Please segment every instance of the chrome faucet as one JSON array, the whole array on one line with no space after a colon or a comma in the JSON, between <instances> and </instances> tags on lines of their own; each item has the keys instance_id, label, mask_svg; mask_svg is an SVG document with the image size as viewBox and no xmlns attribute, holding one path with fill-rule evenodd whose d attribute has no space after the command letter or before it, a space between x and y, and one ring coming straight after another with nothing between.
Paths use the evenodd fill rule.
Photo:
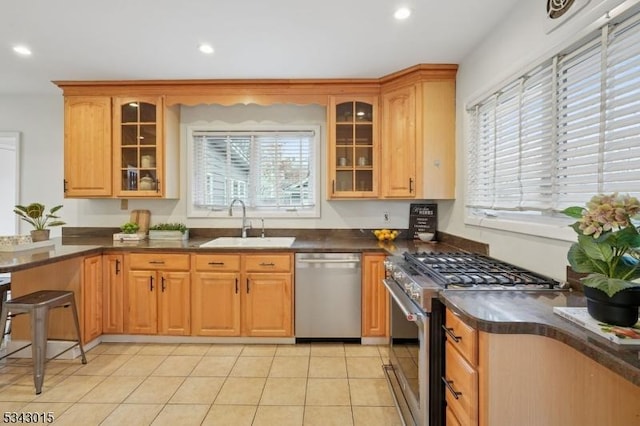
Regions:
<instances>
[{"instance_id":1,"label":"chrome faucet","mask_svg":"<svg viewBox=\"0 0 640 426\"><path fill-rule=\"evenodd\" d=\"M242 209L242 233L241 237L246 239L247 235L247 229L248 229L252 228L250 222L247 226L246 208L245 203L240 199L236 198L234 199L233 199L229 207L229 216L233 216L233 205L237 202L241 203Z\"/></svg>"}]
</instances>

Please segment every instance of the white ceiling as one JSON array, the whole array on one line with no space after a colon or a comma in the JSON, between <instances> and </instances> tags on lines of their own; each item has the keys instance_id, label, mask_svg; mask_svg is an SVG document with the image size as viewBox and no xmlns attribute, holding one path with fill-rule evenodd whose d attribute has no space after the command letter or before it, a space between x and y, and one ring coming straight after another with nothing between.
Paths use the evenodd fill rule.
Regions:
<instances>
[{"instance_id":1,"label":"white ceiling","mask_svg":"<svg viewBox=\"0 0 640 426\"><path fill-rule=\"evenodd\" d=\"M19 93L61 93L51 80L187 79L196 78L358 78L379 77L419 63L459 63L518 2L531 0L326 0L322 1L290 0L24 0L4 0L0 6L0 94ZM392 17L395 7L407 5L414 11L409 20L397 21ZM31 57L18 57L11 48L23 43L34 51ZM213 55L205 56L196 49L203 41L212 44L216 50Z\"/></svg>"}]
</instances>

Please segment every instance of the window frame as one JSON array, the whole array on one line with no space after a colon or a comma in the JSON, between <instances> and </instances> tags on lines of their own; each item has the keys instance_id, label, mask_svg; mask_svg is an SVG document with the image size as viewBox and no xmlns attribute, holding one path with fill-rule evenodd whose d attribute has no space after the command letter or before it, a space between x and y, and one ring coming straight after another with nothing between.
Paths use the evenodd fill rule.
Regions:
<instances>
[{"instance_id":1,"label":"window frame","mask_svg":"<svg viewBox=\"0 0 640 426\"><path fill-rule=\"evenodd\" d=\"M467 169L465 210L465 224L567 241L575 241L575 234L569 226L574 220L553 209L546 209L519 211L517 207L510 211L490 208L481 208L472 204L478 199L472 191L475 183L471 181L479 175L477 154L482 151L482 146L477 142L481 139L478 110L472 110L490 101L491 97L522 79L526 72L503 82L498 89L474 101L466 111L467 144L468 148L466 162ZM615 22L611 22L594 30L563 51L543 58L526 69L529 74L537 68L552 60L553 84L551 114L550 119L554 122L550 138L554 150L559 150L558 131L558 122L561 118L558 112L558 106L562 100L558 91L562 81L558 81L561 77L558 61L577 54L596 40L607 50L599 70L603 88L612 66L608 61L610 53L608 42L615 34L617 28L636 26L636 32L640 18L640 12L636 11ZM606 118L611 111L609 106L610 96L603 100L600 123L602 130L607 123ZM607 136L602 136L601 145L608 148L617 139ZM576 205L584 205L590 196L585 195L585 200L578 202L568 201ZM631 188L630 194L638 196L637 189ZM614 185L616 182L606 182L602 185ZM558 175L555 167L551 177ZM610 193L614 191L605 189L600 192ZM519 108L519 114L527 110ZM597 177L601 173L600 169L595 173ZM606 93L601 89L600 94ZM559 158L559 154L554 159Z\"/></svg>"},{"instance_id":2,"label":"window frame","mask_svg":"<svg viewBox=\"0 0 640 426\"><path fill-rule=\"evenodd\" d=\"M239 132L246 131L247 133L265 131L308 131L314 133L311 149L311 177L309 181L314 183L315 187L314 196L314 205L306 208L297 208L296 210L284 209L258 208L247 205L246 210L247 216L265 218L287 219L298 218L320 218L321 190L321 145L323 137L320 124L302 124L298 125L286 124L257 124L245 123L243 124L218 124L196 125L187 126L186 130L187 150L187 174L186 178L187 184L187 218L229 218L228 207L200 208L194 206L194 196L192 186L194 177L193 173L194 133L203 131L224 132Z\"/></svg>"}]
</instances>

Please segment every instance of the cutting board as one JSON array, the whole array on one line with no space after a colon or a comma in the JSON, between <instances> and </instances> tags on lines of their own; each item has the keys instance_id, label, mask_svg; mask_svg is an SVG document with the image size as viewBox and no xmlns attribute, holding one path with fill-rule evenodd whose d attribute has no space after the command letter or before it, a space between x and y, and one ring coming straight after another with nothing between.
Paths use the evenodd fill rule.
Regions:
<instances>
[{"instance_id":1,"label":"cutting board","mask_svg":"<svg viewBox=\"0 0 640 426\"><path fill-rule=\"evenodd\" d=\"M130 222L139 224L139 233L143 233L146 235L148 232L150 221L150 210L132 210L130 217Z\"/></svg>"}]
</instances>

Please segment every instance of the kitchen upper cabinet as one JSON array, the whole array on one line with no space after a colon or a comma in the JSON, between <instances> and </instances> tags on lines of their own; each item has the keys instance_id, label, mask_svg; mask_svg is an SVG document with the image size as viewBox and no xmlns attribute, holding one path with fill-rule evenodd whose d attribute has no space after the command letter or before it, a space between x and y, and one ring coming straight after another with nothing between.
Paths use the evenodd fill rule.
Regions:
<instances>
[{"instance_id":1,"label":"kitchen upper cabinet","mask_svg":"<svg viewBox=\"0 0 640 426\"><path fill-rule=\"evenodd\" d=\"M417 199L455 199L455 70L448 71L433 75L427 74L418 80L403 85L396 82L382 88L382 125L381 152L382 164L380 178L382 186L381 197L386 198Z\"/></svg>"},{"instance_id":2,"label":"kitchen upper cabinet","mask_svg":"<svg viewBox=\"0 0 640 426\"><path fill-rule=\"evenodd\" d=\"M115 197L130 198L142 197L153 198L177 198L177 165L170 166L177 160L177 139L172 132L164 126L177 127L175 110L163 108L163 97L129 97L114 99L113 115L114 141L114 193Z\"/></svg>"},{"instance_id":3,"label":"kitchen upper cabinet","mask_svg":"<svg viewBox=\"0 0 640 426\"><path fill-rule=\"evenodd\" d=\"M362 281L362 337L388 337L389 313L389 296L382 282L385 276L384 261L387 255L377 254L370 254L364 253L363 258Z\"/></svg>"},{"instance_id":4,"label":"kitchen upper cabinet","mask_svg":"<svg viewBox=\"0 0 640 426\"><path fill-rule=\"evenodd\" d=\"M427 81L420 84L422 92L419 134L422 142L418 144L417 158L421 160L416 187L417 197L423 199L455 199L455 193L455 86L455 78Z\"/></svg>"},{"instance_id":5,"label":"kitchen upper cabinet","mask_svg":"<svg viewBox=\"0 0 640 426\"><path fill-rule=\"evenodd\" d=\"M330 97L328 109L329 146L328 153L328 199L351 198L376 198L378 194L378 180L380 164L378 158L378 96L367 96L365 97Z\"/></svg>"},{"instance_id":6,"label":"kitchen upper cabinet","mask_svg":"<svg viewBox=\"0 0 640 426\"><path fill-rule=\"evenodd\" d=\"M382 164L380 176L382 184L382 196L386 198L416 198L417 157L416 112L416 86L413 85L382 93L382 135L381 150Z\"/></svg>"},{"instance_id":7,"label":"kitchen upper cabinet","mask_svg":"<svg viewBox=\"0 0 640 426\"><path fill-rule=\"evenodd\" d=\"M179 106L165 107L162 96L147 97L65 96L64 189L66 198L179 198Z\"/></svg>"},{"instance_id":8,"label":"kitchen upper cabinet","mask_svg":"<svg viewBox=\"0 0 640 426\"><path fill-rule=\"evenodd\" d=\"M190 254L145 253L133 253L125 256L125 267L127 275L124 305L125 306L124 327L126 333L143 334L189 335L191 321L190 298Z\"/></svg>"},{"instance_id":9,"label":"kitchen upper cabinet","mask_svg":"<svg viewBox=\"0 0 640 426\"><path fill-rule=\"evenodd\" d=\"M111 98L107 96L67 96L64 100L64 197L69 198L110 197L112 193L112 145L111 122Z\"/></svg>"}]
</instances>

